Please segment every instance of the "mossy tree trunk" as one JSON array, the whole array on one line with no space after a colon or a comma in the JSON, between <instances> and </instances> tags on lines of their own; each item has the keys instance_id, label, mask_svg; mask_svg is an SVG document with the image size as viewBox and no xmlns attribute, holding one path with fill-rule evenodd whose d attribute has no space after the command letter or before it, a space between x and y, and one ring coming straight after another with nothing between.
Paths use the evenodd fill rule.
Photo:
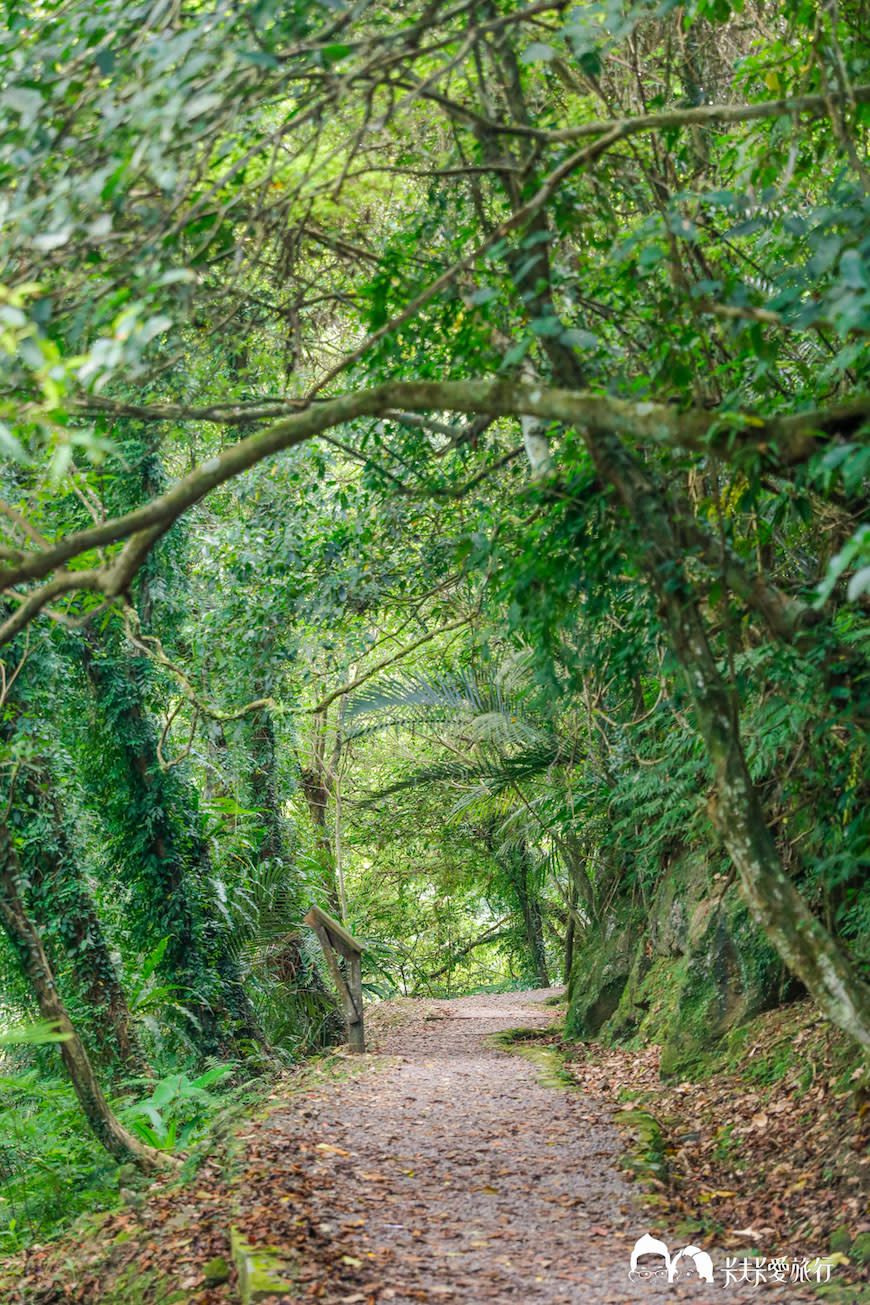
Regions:
<instances>
[{"instance_id":1,"label":"mossy tree trunk","mask_svg":"<svg viewBox=\"0 0 870 1305\"><path fill-rule=\"evenodd\" d=\"M268 861L280 865L282 872L282 888L287 905L287 911L297 918L300 926L310 904L301 902L295 861L289 845L289 832L280 797L277 745L273 718L268 709L262 708L252 718L249 752L251 765L249 787L252 806L258 811L263 822L264 832L257 853L260 862ZM272 959L275 974L285 983L303 986L333 1004L318 970L308 962L302 951L301 935L288 936ZM325 827L325 795L324 805L317 808Z\"/></svg>"},{"instance_id":2,"label":"mossy tree trunk","mask_svg":"<svg viewBox=\"0 0 870 1305\"><path fill-rule=\"evenodd\" d=\"M254 1042L264 1050L270 1049L239 977L238 961L227 943L224 927L203 892L211 877L211 859L199 816L197 794L176 770L166 771L160 764L157 727L145 700L144 684L149 670L142 660L88 634L83 661L93 691L99 724L113 741L102 773L93 777L93 787L101 796L100 813L111 836L122 878L133 886L130 917L133 935L143 949L151 949L162 936L169 939L164 960L174 979L190 992L182 997L195 1016L194 1036L201 1051L207 1054L235 1053L234 1042Z\"/></svg>"},{"instance_id":3,"label":"mossy tree trunk","mask_svg":"<svg viewBox=\"0 0 870 1305\"><path fill-rule=\"evenodd\" d=\"M81 1039L74 1028L57 988L57 984L38 931L26 911L22 897L23 875L8 826L4 823L0 828L0 919L30 984L43 1018L53 1024L65 1039L58 1044L65 1069L93 1134L108 1153L120 1162L131 1162L147 1174L174 1165L170 1157L142 1143L122 1125L111 1109L103 1093Z\"/></svg>"},{"instance_id":4,"label":"mossy tree trunk","mask_svg":"<svg viewBox=\"0 0 870 1305\"><path fill-rule=\"evenodd\" d=\"M323 872L323 879L330 912L337 918L342 919L342 905L337 880L335 851L327 824L327 808L333 787L335 766L340 757L340 736L336 736L331 755L327 758L328 717L326 711L316 713L313 722L311 748L311 765L301 771L301 786L315 830L316 844Z\"/></svg>"},{"instance_id":5,"label":"mossy tree trunk","mask_svg":"<svg viewBox=\"0 0 870 1305\"><path fill-rule=\"evenodd\" d=\"M106 731L112 741L100 775L93 776L102 799L101 810L124 878L136 884L131 922L136 942L149 949L163 935L169 939L164 962L177 978L188 981L204 967L188 873L200 858L200 830L190 825L188 795L180 793L177 777L162 770L157 750L157 729L143 701L142 677L147 673L144 659L131 657L89 629L83 644L84 668L94 696L99 732Z\"/></svg>"},{"instance_id":6,"label":"mossy tree trunk","mask_svg":"<svg viewBox=\"0 0 870 1305\"><path fill-rule=\"evenodd\" d=\"M546 958L542 903L535 881L533 867L528 845L524 839L517 845L503 848L499 847L494 825L489 825L486 832L486 843L489 851L500 868L509 891L522 917L528 963L541 987L550 987L550 979Z\"/></svg>"},{"instance_id":7,"label":"mossy tree trunk","mask_svg":"<svg viewBox=\"0 0 870 1305\"><path fill-rule=\"evenodd\" d=\"M632 518L639 546L637 560L648 575L659 602L659 611L693 703L697 726L713 770L715 795L710 811L739 876L742 893L754 917L789 968L800 978L825 1015L870 1053L870 990L859 978L825 926L817 920L785 870L748 769L740 735L738 701L716 664L698 602L683 567L675 522L676 511L615 435L595 434L586 440L599 472L614 486Z\"/></svg>"},{"instance_id":8,"label":"mossy tree trunk","mask_svg":"<svg viewBox=\"0 0 870 1305\"><path fill-rule=\"evenodd\" d=\"M29 766L23 790L30 795L28 811L41 810L49 824L44 836L29 851L27 872L32 898L44 917L43 928L49 926L65 950L78 992L92 1012L93 1033L100 1061L119 1061L126 1072L149 1077L151 1072L138 1037L122 985L87 884L83 878L50 772L45 767L38 772Z\"/></svg>"},{"instance_id":9,"label":"mossy tree trunk","mask_svg":"<svg viewBox=\"0 0 870 1305\"><path fill-rule=\"evenodd\" d=\"M57 780L50 748L34 729L33 708L40 708L59 668L50 656L22 664L25 673L13 676L14 691L6 691L0 739L7 748L17 741L22 749L22 764L11 771L8 790L3 796L10 834L16 841L24 886L26 908L36 917L49 944L64 952L72 988L90 1010L86 1035L101 1063L120 1065L126 1073L150 1074L112 954L90 891Z\"/></svg>"}]
</instances>

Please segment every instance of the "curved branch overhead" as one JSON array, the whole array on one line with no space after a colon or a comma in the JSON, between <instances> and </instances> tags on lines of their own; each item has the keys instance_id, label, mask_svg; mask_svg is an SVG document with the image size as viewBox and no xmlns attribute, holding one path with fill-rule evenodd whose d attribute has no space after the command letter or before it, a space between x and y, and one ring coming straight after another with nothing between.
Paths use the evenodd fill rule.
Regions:
<instances>
[{"instance_id":1,"label":"curved branch overhead","mask_svg":"<svg viewBox=\"0 0 870 1305\"><path fill-rule=\"evenodd\" d=\"M857 0L772 6L768 0L590 0L237 3L20 0L0 38L0 854L2 1008L42 1004L61 991L105 1058L95 1071L82 1044L65 1061L91 1127L113 1153L153 1167L97 1088L104 1063L127 1101L124 1065L154 1055L155 1091L128 1115L169 1151L180 1142L203 1063L292 1062L338 1035L331 985L300 923L310 909L366 942L355 992L443 992L573 977L569 1030L609 1011L610 1031L660 1043L680 1072L686 1036L722 1037L798 988L830 1024L831 1065L870 1053L870 783L866 764L870 718L870 92L866 16ZM844 1165L844 1184L824 1206L839 1218L862 1186ZM658 982L674 985L663 1015Z\"/></svg>"},{"instance_id":2,"label":"curved branch overhead","mask_svg":"<svg viewBox=\"0 0 870 1305\"><path fill-rule=\"evenodd\" d=\"M850 434L863 426L870 415L870 398L824 411L765 419L749 414L714 414L647 402L635 403L596 395L499 380L443 382L398 382L316 403L235 444L188 473L170 490L139 509L55 541L48 548L20 552L18 560L0 570L0 583L5 589L43 578L88 551L127 539L122 553L100 568L65 574L30 596L0 629L0 645L9 641L58 594L79 588L114 597L124 594L152 548L169 527L208 493L271 456L359 418L384 415L393 410L415 408L502 417L533 416L586 430L615 432L634 445L652 444L705 452L731 462L756 453L774 465L788 466L809 460L825 436ZM130 415L146 420L184 420L184 408L134 406ZM237 409L226 420L238 423ZM209 419L223 421L220 410ZM114 415L125 415L116 405Z\"/></svg>"}]
</instances>

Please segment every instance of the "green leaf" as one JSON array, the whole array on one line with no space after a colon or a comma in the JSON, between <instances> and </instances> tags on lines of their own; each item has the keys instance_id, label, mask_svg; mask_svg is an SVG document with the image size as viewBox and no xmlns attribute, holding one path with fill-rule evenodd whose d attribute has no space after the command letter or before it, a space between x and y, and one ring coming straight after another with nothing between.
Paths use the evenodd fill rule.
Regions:
<instances>
[{"instance_id":1,"label":"green leaf","mask_svg":"<svg viewBox=\"0 0 870 1305\"><path fill-rule=\"evenodd\" d=\"M597 349L600 345L600 339L593 333L581 328L570 328L561 333L560 338L561 343L574 347L590 350Z\"/></svg>"},{"instance_id":2,"label":"green leaf","mask_svg":"<svg viewBox=\"0 0 870 1305\"><path fill-rule=\"evenodd\" d=\"M325 47L319 52L321 60L324 64L328 66L338 62L352 52L350 46L341 44L334 44Z\"/></svg>"},{"instance_id":3,"label":"green leaf","mask_svg":"<svg viewBox=\"0 0 870 1305\"><path fill-rule=\"evenodd\" d=\"M638 269L642 271L650 271L667 258L668 252L666 248L658 244L654 244L644 248L640 253L638 260Z\"/></svg>"},{"instance_id":4,"label":"green leaf","mask_svg":"<svg viewBox=\"0 0 870 1305\"><path fill-rule=\"evenodd\" d=\"M864 262L857 250L851 249L843 254L840 264L840 273L845 284L854 289L868 289L868 281Z\"/></svg>"},{"instance_id":5,"label":"green leaf","mask_svg":"<svg viewBox=\"0 0 870 1305\"><path fill-rule=\"evenodd\" d=\"M28 465L32 462L24 448L5 423L0 422L0 453L3 457L10 458L23 465Z\"/></svg>"},{"instance_id":6,"label":"green leaf","mask_svg":"<svg viewBox=\"0 0 870 1305\"><path fill-rule=\"evenodd\" d=\"M0 321L10 326L18 328L23 327L27 325L27 318L21 309L8 304L0 307Z\"/></svg>"},{"instance_id":7,"label":"green leaf","mask_svg":"<svg viewBox=\"0 0 870 1305\"><path fill-rule=\"evenodd\" d=\"M849 601L854 601L862 594L870 589L870 564L863 567L851 577L847 590L847 597Z\"/></svg>"},{"instance_id":8,"label":"green leaf","mask_svg":"<svg viewBox=\"0 0 870 1305\"><path fill-rule=\"evenodd\" d=\"M602 61L599 51L595 49L583 51L578 57L578 62L585 75L596 80L600 75L602 70Z\"/></svg>"},{"instance_id":9,"label":"green leaf","mask_svg":"<svg viewBox=\"0 0 870 1305\"><path fill-rule=\"evenodd\" d=\"M862 524L844 547L830 560L826 574L816 591L816 598L813 605L817 609L822 607L834 589L840 577L854 562L870 542L870 526Z\"/></svg>"},{"instance_id":10,"label":"green leaf","mask_svg":"<svg viewBox=\"0 0 870 1305\"><path fill-rule=\"evenodd\" d=\"M556 53L552 46L546 43L540 42L534 42L525 49L520 57L520 63L525 64L529 64L537 62L550 62L556 57Z\"/></svg>"},{"instance_id":11,"label":"green leaf","mask_svg":"<svg viewBox=\"0 0 870 1305\"><path fill-rule=\"evenodd\" d=\"M146 344L158 335L163 333L173 325L173 319L164 315L157 315L148 319L136 333L137 343Z\"/></svg>"},{"instance_id":12,"label":"green leaf","mask_svg":"<svg viewBox=\"0 0 870 1305\"><path fill-rule=\"evenodd\" d=\"M0 1033L0 1046L29 1045L46 1045L66 1041L71 1037L71 1033L60 1032L56 1021L40 1021L35 1023L17 1026Z\"/></svg>"},{"instance_id":13,"label":"green leaf","mask_svg":"<svg viewBox=\"0 0 870 1305\"><path fill-rule=\"evenodd\" d=\"M188 121L207 113L223 104L225 97L215 92L205 92L193 97L185 106L182 115Z\"/></svg>"},{"instance_id":14,"label":"green leaf","mask_svg":"<svg viewBox=\"0 0 870 1305\"><path fill-rule=\"evenodd\" d=\"M502 369L510 368L520 362L525 357L532 345L532 341L530 337L526 337L513 345L504 356L502 360Z\"/></svg>"},{"instance_id":15,"label":"green leaf","mask_svg":"<svg viewBox=\"0 0 870 1305\"><path fill-rule=\"evenodd\" d=\"M17 86L9 89L0 94L0 105L10 108L21 115L22 124L28 127L44 104L44 97L39 91L25 87Z\"/></svg>"},{"instance_id":16,"label":"green leaf","mask_svg":"<svg viewBox=\"0 0 870 1305\"><path fill-rule=\"evenodd\" d=\"M545 338L560 336L563 334L563 325L559 318L554 316L549 316L532 319L530 323L530 328L536 336Z\"/></svg>"},{"instance_id":17,"label":"green leaf","mask_svg":"<svg viewBox=\"0 0 870 1305\"><path fill-rule=\"evenodd\" d=\"M37 341L31 336L24 336L17 340L18 353L25 365L32 370L37 371L43 367L45 359Z\"/></svg>"},{"instance_id":18,"label":"green leaf","mask_svg":"<svg viewBox=\"0 0 870 1305\"><path fill-rule=\"evenodd\" d=\"M32 243L34 248L41 252L46 253L62 247L68 243L72 230L68 228L63 230L41 234L34 237Z\"/></svg>"},{"instance_id":19,"label":"green leaf","mask_svg":"<svg viewBox=\"0 0 870 1305\"><path fill-rule=\"evenodd\" d=\"M239 52L239 58L255 66L265 68L276 68L280 66L279 60L267 51L259 50L248 50Z\"/></svg>"}]
</instances>

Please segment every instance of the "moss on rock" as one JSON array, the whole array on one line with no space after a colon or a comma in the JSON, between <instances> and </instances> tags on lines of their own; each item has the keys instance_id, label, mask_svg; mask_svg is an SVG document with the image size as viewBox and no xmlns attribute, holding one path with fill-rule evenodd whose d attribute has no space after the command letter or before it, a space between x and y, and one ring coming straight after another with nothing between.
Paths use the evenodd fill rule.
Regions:
<instances>
[{"instance_id":1,"label":"moss on rock","mask_svg":"<svg viewBox=\"0 0 870 1305\"><path fill-rule=\"evenodd\" d=\"M662 1047L661 1074L667 1076L683 1073L731 1030L777 1004L781 992L783 971L781 962L750 918L748 910L734 894L730 894L710 911L689 955L672 1025Z\"/></svg>"},{"instance_id":2,"label":"moss on rock","mask_svg":"<svg viewBox=\"0 0 870 1305\"><path fill-rule=\"evenodd\" d=\"M590 926L572 972L565 1032L568 1039L583 1040L595 1037L617 1009L631 972L634 958L637 922L630 907L624 907L607 916L603 923Z\"/></svg>"},{"instance_id":3,"label":"moss on rock","mask_svg":"<svg viewBox=\"0 0 870 1305\"><path fill-rule=\"evenodd\" d=\"M293 1290L294 1276L291 1263L274 1247L252 1247L234 1226L231 1230L231 1255L237 1271L239 1297L243 1305L256 1305L274 1295L288 1294Z\"/></svg>"},{"instance_id":4,"label":"moss on rock","mask_svg":"<svg viewBox=\"0 0 870 1305\"><path fill-rule=\"evenodd\" d=\"M228 1261L222 1256L216 1256L205 1264L203 1268L203 1277L208 1285L219 1285L229 1279L231 1270Z\"/></svg>"},{"instance_id":5,"label":"moss on rock","mask_svg":"<svg viewBox=\"0 0 870 1305\"><path fill-rule=\"evenodd\" d=\"M591 925L576 958L569 995L566 1037L582 1041L599 1036L608 1041L662 1044L662 1075L681 1074L701 1062L727 1033L783 1000L785 973L781 962L754 923L733 886L729 886L704 854L677 857L664 874L644 917L628 902L615 906L605 926Z\"/></svg>"}]
</instances>

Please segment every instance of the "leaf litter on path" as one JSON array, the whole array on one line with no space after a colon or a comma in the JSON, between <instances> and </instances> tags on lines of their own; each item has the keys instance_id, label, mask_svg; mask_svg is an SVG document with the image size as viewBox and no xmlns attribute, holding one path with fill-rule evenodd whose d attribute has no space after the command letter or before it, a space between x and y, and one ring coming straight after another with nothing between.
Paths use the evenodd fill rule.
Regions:
<instances>
[{"instance_id":1,"label":"leaf litter on path","mask_svg":"<svg viewBox=\"0 0 870 1305\"><path fill-rule=\"evenodd\" d=\"M491 1043L492 1036L513 1028L545 1029L554 1017L545 991L460 998L449 1001L384 1003L369 1019L370 1042L387 1063L365 1056L347 1062L352 1078L313 1077L304 1091L273 1092L268 1117L247 1123L241 1135L243 1162L230 1181L217 1163L203 1167L189 1189L156 1182L141 1209L109 1214L92 1246L80 1252L74 1271L49 1250L33 1250L8 1305L98 1305L106 1283L150 1269L159 1275L160 1292L141 1295L142 1305L154 1305L177 1285L188 1289L187 1305L225 1305L234 1299L235 1281L207 1285L202 1269L217 1256L229 1256L229 1224L253 1247L276 1247L294 1268L294 1292L273 1301L330 1305L514 1302L520 1305L623 1305L657 1298L698 1303L721 1298L721 1285L628 1280L630 1250L653 1219L619 1169L623 1135L610 1121L612 1103L542 1083L536 1065ZM757 1299L756 1291L731 1286L726 1297L735 1303ZM787 1305L813 1299L787 1284ZM660 1213L657 1231L669 1238Z\"/></svg>"}]
</instances>

